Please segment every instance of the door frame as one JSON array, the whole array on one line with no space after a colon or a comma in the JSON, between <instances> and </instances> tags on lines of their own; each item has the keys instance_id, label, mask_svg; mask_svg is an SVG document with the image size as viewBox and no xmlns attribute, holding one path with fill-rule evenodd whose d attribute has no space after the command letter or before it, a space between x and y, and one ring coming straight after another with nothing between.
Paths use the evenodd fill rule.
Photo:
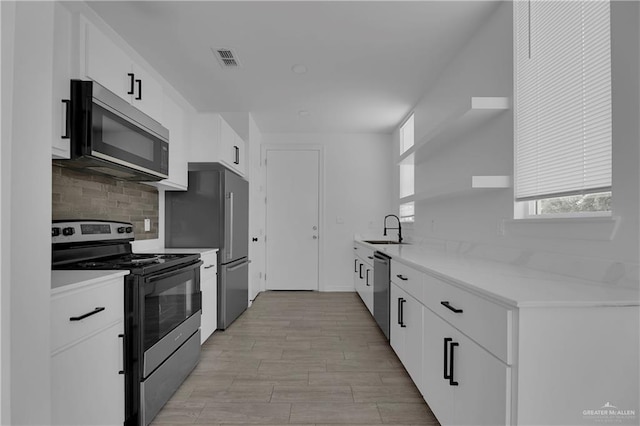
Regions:
<instances>
[{"instance_id":1,"label":"door frame","mask_svg":"<svg viewBox=\"0 0 640 426\"><path fill-rule=\"evenodd\" d=\"M266 217L267 212L266 205L268 198L268 184L266 180L266 160L268 151L316 151L318 155L318 238L318 291L321 292L325 291L324 272L324 253L325 219L324 210L325 196L324 147L319 144L264 144L261 148L261 153L260 164L264 167L265 199L265 214L264 218L265 234L268 238L269 231L266 227L267 224ZM263 292L266 288L266 279L263 283ZM266 260L267 245L265 243L265 260ZM267 265L265 261L265 272L268 275Z\"/></svg>"}]
</instances>

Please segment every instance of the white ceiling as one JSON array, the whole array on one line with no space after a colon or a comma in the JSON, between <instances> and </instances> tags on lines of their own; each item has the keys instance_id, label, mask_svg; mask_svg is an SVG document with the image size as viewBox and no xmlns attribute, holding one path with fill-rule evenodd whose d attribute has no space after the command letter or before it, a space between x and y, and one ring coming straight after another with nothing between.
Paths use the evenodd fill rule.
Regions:
<instances>
[{"instance_id":1,"label":"white ceiling","mask_svg":"<svg viewBox=\"0 0 640 426\"><path fill-rule=\"evenodd\" d=\"M390 133L415 105L447 63L495 9L496 1L243 1L90 1L89 5L181 93L199 111L251 112L261 132ZM211 51L212 46L234 49L242 65L237 69L222 69ZM299 75L291 71L294 64L304 64L309 72ZM300 110L310 111L308 117L300 117Z\"/></svg>"}]
</instances>

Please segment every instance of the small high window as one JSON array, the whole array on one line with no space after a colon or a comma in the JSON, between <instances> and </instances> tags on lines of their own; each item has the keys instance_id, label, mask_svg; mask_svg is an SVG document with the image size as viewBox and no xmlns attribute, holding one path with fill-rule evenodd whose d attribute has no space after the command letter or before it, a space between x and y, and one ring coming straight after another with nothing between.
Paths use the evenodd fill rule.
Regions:
<instances>
[{"instance_id":1,"label":"small high window","mask_svg":"<svg viewBox=\"0 0 640 426\"><path fill-rule=\"evenodd\" d=\"M414 155L408 155L399 166L399 195L401 200L404 198L409 197L415 194L414 167ZM412 114L400 128L400 154L405 152L414 145L414 115ZM415 206L413 201L408 202L401 202L399 209L399 217L402 222L414 222L415 214Z\"/></svg>"}]
</instances>

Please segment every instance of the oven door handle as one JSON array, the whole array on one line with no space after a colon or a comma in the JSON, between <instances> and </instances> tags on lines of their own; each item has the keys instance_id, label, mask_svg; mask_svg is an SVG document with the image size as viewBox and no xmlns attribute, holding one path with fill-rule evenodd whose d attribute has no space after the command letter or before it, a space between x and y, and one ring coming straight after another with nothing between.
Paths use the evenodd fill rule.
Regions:
<instances>
[{"instance_id":1,"label":"oven door handle","mask_svg":"<svg viewBox=\"0 0 640 426\"><path fill-rule=\"evenodd\" d=\"M150 276L144 281L151 282L169 278L200 267L203 263L202 261L198 261L198 262L191 264L187 267L180 268L176 270L169 272Z\"/></svg>"}]
</instances>

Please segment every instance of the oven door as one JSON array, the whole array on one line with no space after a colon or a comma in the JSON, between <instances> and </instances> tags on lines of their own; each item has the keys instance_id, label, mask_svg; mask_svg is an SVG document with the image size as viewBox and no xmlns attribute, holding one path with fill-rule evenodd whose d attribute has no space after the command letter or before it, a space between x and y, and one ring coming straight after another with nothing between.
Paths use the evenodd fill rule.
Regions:
<instances>
[{"instance_id":1,"label":"oven door","mask_svg":"<svg viewBox=\"0 0 640 426\"><path fill-rule=\"evenodd\" d=\"M140 326L141 334L140 339L143 355L142 378L147 377L200 328L201 301L200 280L200 266L203 262L199 261L186 267L145 277L140 287Z\"/></svg>"}]
</instances>

